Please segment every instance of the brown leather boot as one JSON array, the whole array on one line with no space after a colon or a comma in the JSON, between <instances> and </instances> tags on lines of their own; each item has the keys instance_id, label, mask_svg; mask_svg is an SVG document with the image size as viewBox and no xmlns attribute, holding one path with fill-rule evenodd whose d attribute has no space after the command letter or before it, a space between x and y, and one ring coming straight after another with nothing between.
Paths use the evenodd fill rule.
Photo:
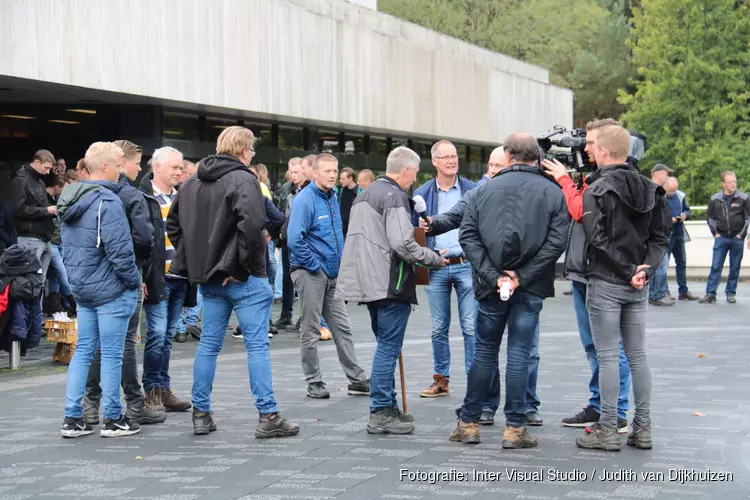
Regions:
<instances>
[{"instance_id":1,"label":"brown leather boot","mask_svg":"<svg viewBox=\"0 0 750 500\"><path fill-rule=\"evenodd\" d=\"M149 408L154 411L166 411L166 409L162 402L161 393L160 389L158 387L154 387L146 392L145 405Z\"/></svg>"},{"instance_id":2,"label":"brown leather boot","mask_svg":"<svg viewBox=\"0 0 750 500\"><path fill-rule=\"evenodd\" d=\"M174 395L170 389L166 388L160 388L162 402L167 412L181 412L186 411L192 407L191 403L181 401Z\"/></svg>"},{"instance_id":3,"label":"brown leather boot","mask_svg":"<svg viewBox=\"0 0 750 500\"><path fill-rule=\"evenodd\" d=\"M438 374L439 375L433 375L433 384L428 388L419 393L421 397L432 398L442 396L447 396L449 393L449 380L442 375Z\"/></svg>"},{"instance_id":4,"label":"brown leather boot","mask_svg":"<svg viewBox=\"0 0 750 500\"><path fill-rule=\"evenodd\" d=\"M299 431L299 425L291 423L285 419L278 413L268 413L259 415L259 421L255 432L256 438L261 438L284 437L297 435Z\"/></svg>"},{"instance_id":5,"label":"brown leather boot","mask_svg":"<svg viewBox=\"0 0 750 500\"><path fill-rule=\"evenodd\" d=\"M506 425L504 432L504 437L501 448L508 449L532 448L537 446L537 438L526 431L526 427L515 427Z\"/></svg>"},{"instance_id":6,"label":"brown leather boot","mask_svg":"<svg viewBox=\"0 0 750 500\"><path fill-rule=\"evenodd\" d=\"M451 434L449 438L450 441L459 442L466 444L476 444L480 443L479 425L478 422L465 423L459 417L456 429Z\"/></svg>"}]
</instances>

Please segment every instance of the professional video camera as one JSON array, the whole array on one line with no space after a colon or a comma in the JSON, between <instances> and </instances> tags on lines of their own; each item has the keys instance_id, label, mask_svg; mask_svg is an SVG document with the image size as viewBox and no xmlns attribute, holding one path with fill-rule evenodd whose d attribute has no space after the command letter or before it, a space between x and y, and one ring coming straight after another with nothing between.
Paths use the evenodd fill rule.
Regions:
<instances>
[{"instance_id":1,"label":"professional video camera","mask_svg":"<svg viewBox=\"0 0 750 500\"><path fill-rule=\"evenodd\" d=\"M586 130L579 128L569 130L559 124L552 129L546 132L536 139L540 147L544 151L545 159L558 161L566 166L569 170L579 172L595 170L596 165L589 162L588 156L584 151L586 143ZM645 153L647 146L647 138L643 135L633 131L629 131L631 137L628 162L637 168L639 161Z\"/></svg>"}]
</instances>

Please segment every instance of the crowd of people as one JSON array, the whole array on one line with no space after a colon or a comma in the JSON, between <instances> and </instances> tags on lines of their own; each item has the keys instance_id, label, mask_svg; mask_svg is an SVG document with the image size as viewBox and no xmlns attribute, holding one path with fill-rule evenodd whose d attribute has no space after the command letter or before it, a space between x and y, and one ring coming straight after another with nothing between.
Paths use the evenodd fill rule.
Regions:
<instances>
[{"instance_id":1,"label":"crowd of people","mask_svg":"<svg viewBox=\"0 0 750 500\"><path fill-rule=\"evenodd\" d=\"M78 316L78 342L68 370L63 437L72 438L93 433L103 408L102 437L137 434L141 425L163 423L168 413L191 410L194 434L216 432L211 396L217 363L232 312L240 324L233 336L241 338L248 353L248 375L259 416L255 434L259 439L297 435L300 427L280 415L273 389L269 339L281 329L299 333L302 369L310 398L329 398L319 361L318 342L332 339L352 396L370 396L368 433L409 434L415 430L414 417L398 408L394 374L410 315L417 302L415 265L429 269L429 284L425 290L432 320L433 382L418 394L427 399L450 395L451 363L449 338L452 290L456 290L467 388L451 441L480 443L480 425L492 425L501 400L499 350L507 326L503 449L537 447L537 439L526 428L543 425L536 388L539 363L540 315L545 299L554 296L555 264L564 253L564 277L571 281L575 316L591 374L589 403L582 412L562 420L564 426L586 428L576 440L578 447L616 451L622 446L619 434L628 433L627 445L651 449L651 377L645 349L645 307L674 305L665 280L670 254L676 259L679 300L695 300L685 281L685 246L690 208L669 166L658 164L647 179L628 158L630 134L612 119L588 123L585 151L597 169L575 182L561 162L544 160L533 135L513 133L490 155L485 176L477 184L459 175L459 154L450 140L437 141L430 150L436 177L414 190L425 202L426 212L418 213L408 195L419 173L420 157L408 147L397 147L388 155L384 175L338 167L337 157L326 153L290 159L285 183L272 194L265 165L253 164L255 136L240 125L226 128L217 139L216 153L194 164L171 146L155 150L137 189L143 150L127 140L93 143L73 171L42 149L12 178L10 208L13 236L4 240L37 262L53 307ZM736 175L722 173L723 190L711 199L707 220L715 239L713 264L703 303L714 303L724 260L730 254L727 301L734 304L740 262L750 219L748 196L736 190ZM170 364L172 341L185 342L189 335L199 341L194 362L191 402L184 401L171 391ZM347 307L367 306L377 347L369 373L358 361ZM142 309L146 319L142 376L138 374L136 347ZM632 382L635 413L631 424L626 420ZM281 296L281 317L271 320L271 304ZM419 226L426 231L426 246L418 245L414 232ZM299 301L298 321L292 320L296 294ZM125 412L120 403L120 386L125 394ZM280 249L281 270L274 255Z\"/></svg>"}]
</instances>

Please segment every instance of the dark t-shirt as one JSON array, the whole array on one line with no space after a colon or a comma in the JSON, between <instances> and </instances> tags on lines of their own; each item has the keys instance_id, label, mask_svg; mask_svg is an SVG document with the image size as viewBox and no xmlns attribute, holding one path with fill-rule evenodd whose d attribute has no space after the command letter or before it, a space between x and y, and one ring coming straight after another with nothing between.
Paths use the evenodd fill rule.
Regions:
<instances>
[{"instance_id":1,"label":"dark t-shirt","mask_svg":"<svg viewBox=\"0 0 750 500\"><path fill-rule=\"evenodd\" d=\"M346 237L349 221L350 212L354 201L358 193L358 187L351 189L342 187L341 189L339 202L343 224L344 236Z\"/></svg>"}]
</instances>

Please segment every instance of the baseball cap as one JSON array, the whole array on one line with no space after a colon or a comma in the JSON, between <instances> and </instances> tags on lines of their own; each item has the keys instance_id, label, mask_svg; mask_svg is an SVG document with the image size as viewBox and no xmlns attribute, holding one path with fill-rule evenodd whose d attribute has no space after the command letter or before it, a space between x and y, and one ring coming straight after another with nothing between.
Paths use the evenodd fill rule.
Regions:
<instances>
[{"instance_id":1,"label":"baseball cap","mask_svg":"<svg viewBox=\"0 0 750 500\"><path fill-rule=\"evenodd\" d=\"M651 172L652 174L659 171L665 171L669 173L673 173L674 171L664 164L657 164L652 167Z\"/></svg>"}]
</instances>

